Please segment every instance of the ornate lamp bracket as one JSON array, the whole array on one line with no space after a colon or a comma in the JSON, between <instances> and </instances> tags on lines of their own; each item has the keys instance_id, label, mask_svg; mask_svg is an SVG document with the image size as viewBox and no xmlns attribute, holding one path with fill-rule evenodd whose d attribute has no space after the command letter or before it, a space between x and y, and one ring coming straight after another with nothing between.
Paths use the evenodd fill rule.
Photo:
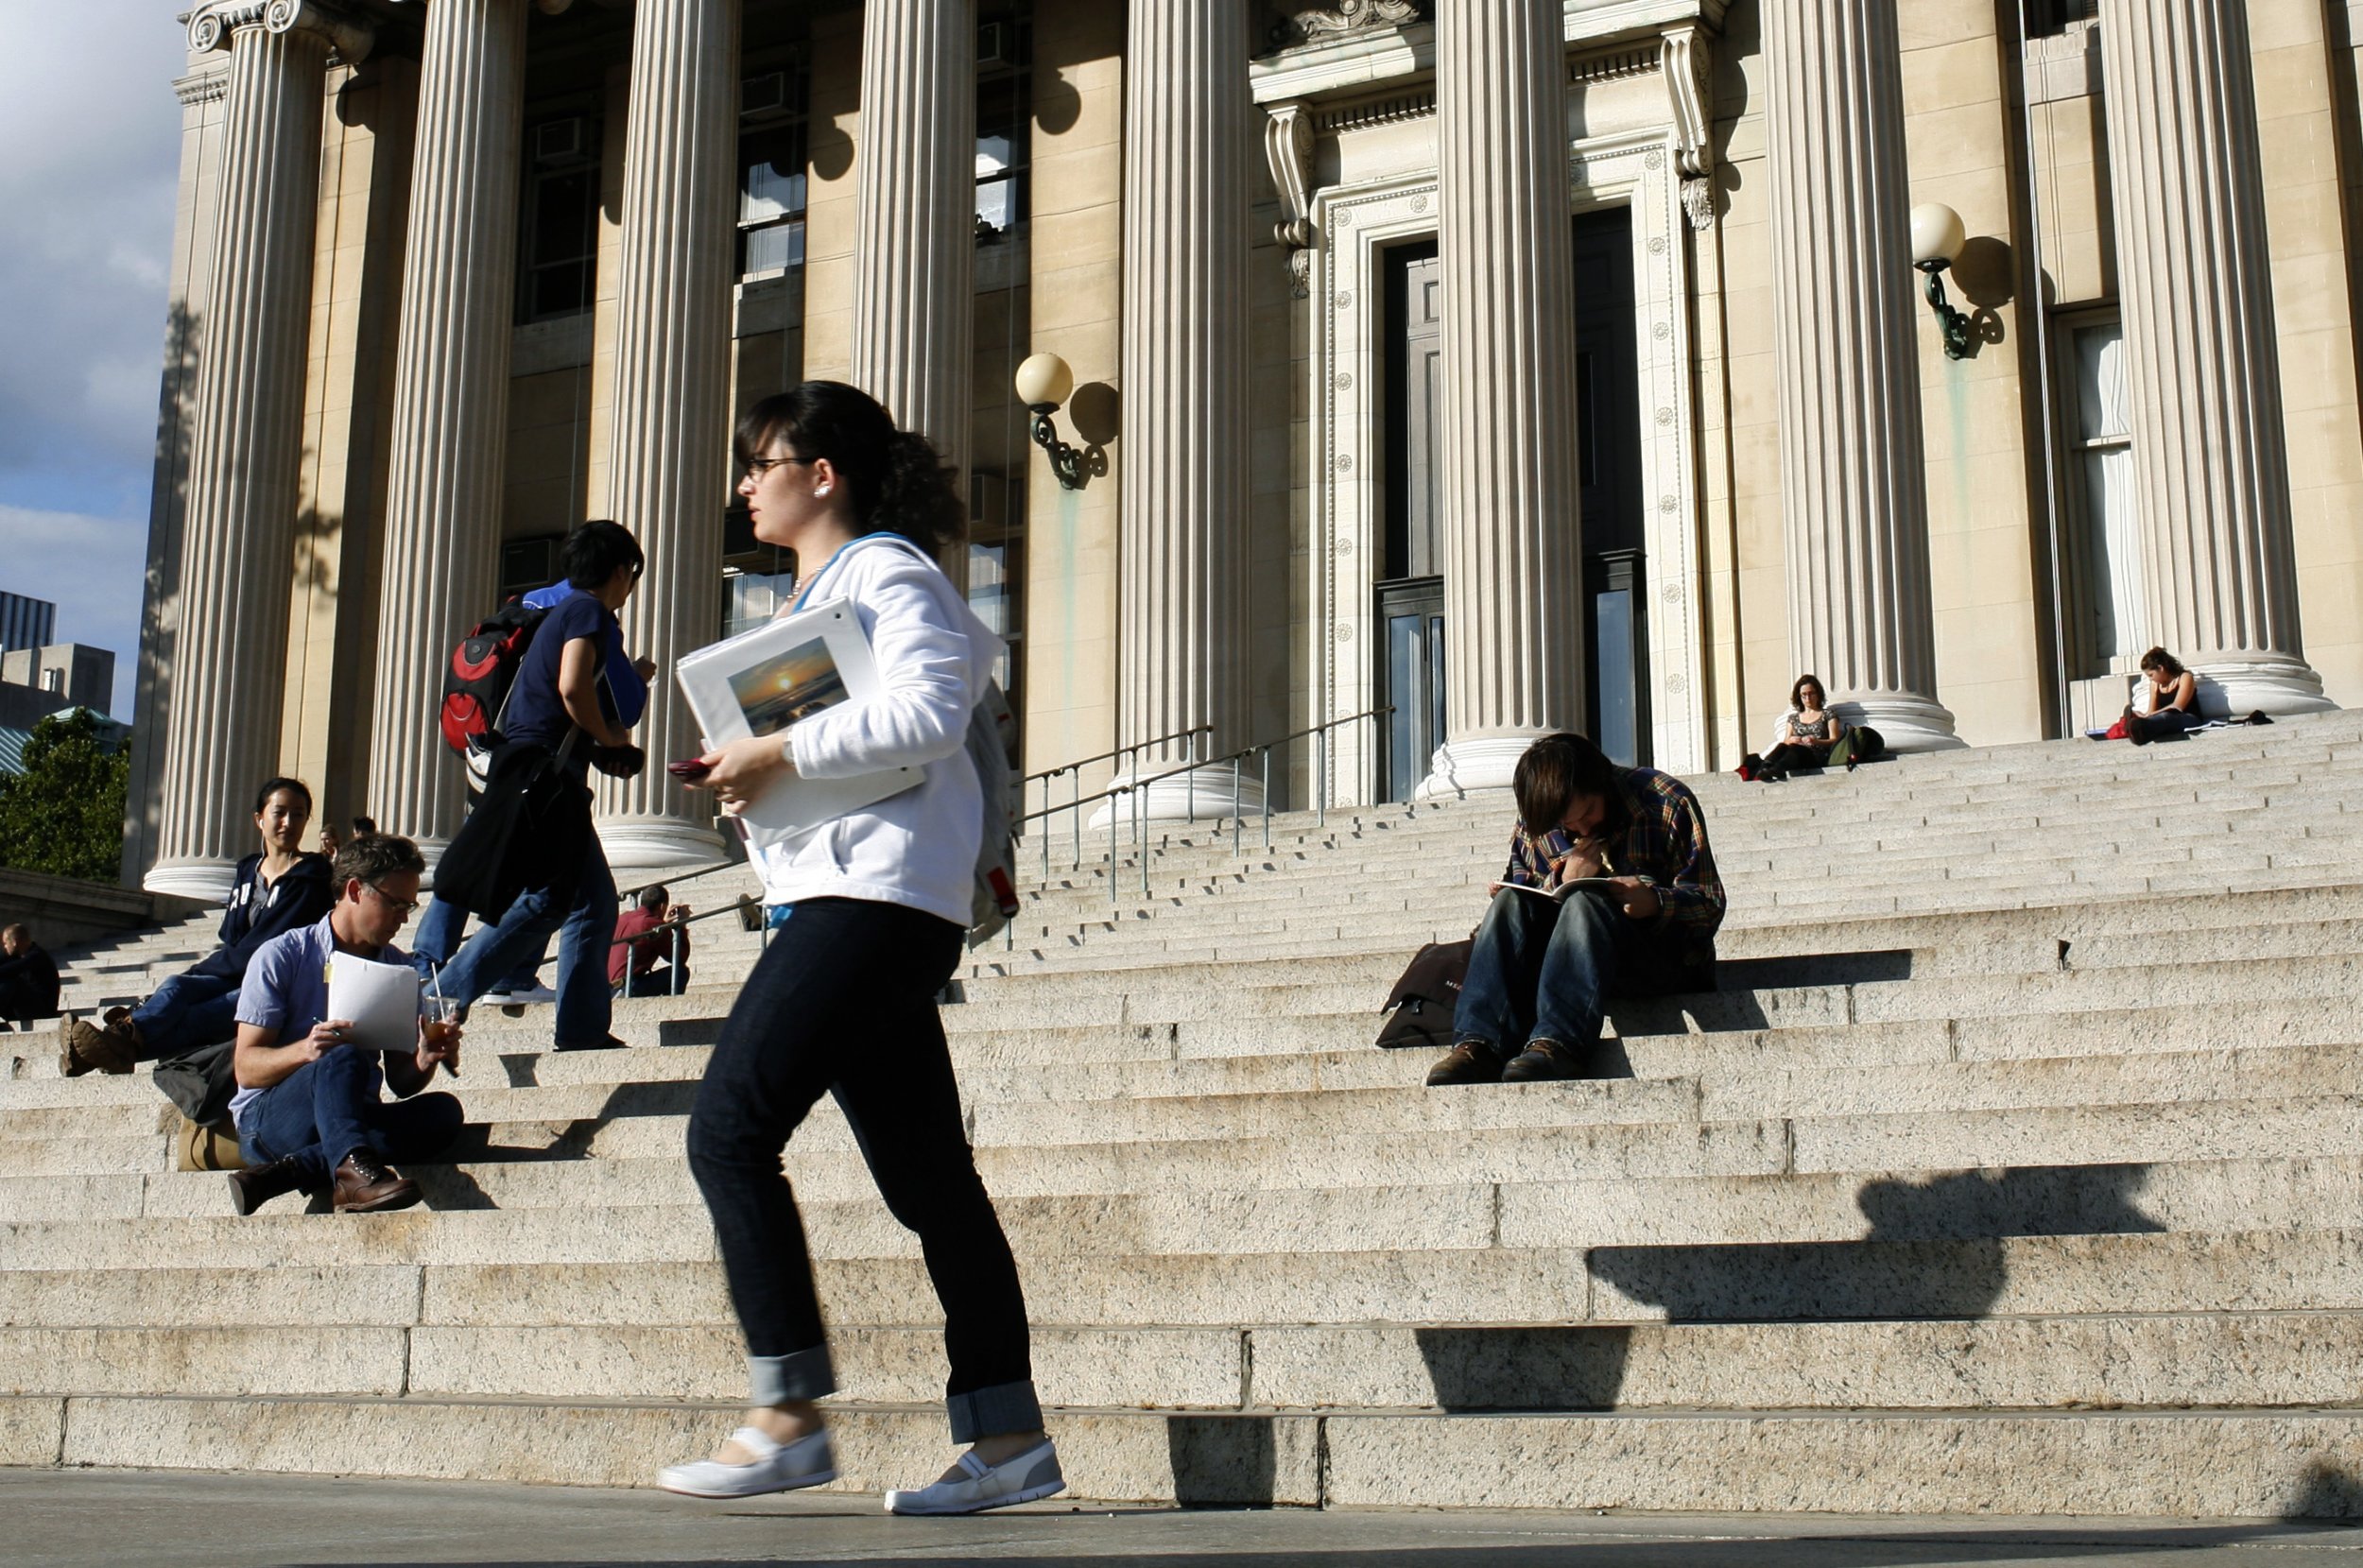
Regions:
<instances>
[{"instance_id":1,"label":"ornate lamp bracket","mask_svg":"<svg viewBox=\"0 0 2363 1568\"><path fill-rule=\"evenodd\" d=\"M1319 244L1319 233L1309 217L1315 133L1312 119L1302 102L1285 102L1271 107L1266 129L1266 148L1271 175L1281 206L1281 221L1274 227L1275 237L1285 250L1294 299L1308 298L1312 251Z\"/></svg>"},{"instance_id":2,"label":"ornate lamp bracket","mask_svg":"<svg viewBox=\"0 0 2363 1568\"><path fill-rule=\"evenodd\" d=\"M330 42L339 61L352 66L367 59L374 46L375 27L328 0L211 0L191 13L188 27L189 48L197 54L229 50L236 29L256 26L272 34L304 30Z\"/></svg>"}]
</instances>

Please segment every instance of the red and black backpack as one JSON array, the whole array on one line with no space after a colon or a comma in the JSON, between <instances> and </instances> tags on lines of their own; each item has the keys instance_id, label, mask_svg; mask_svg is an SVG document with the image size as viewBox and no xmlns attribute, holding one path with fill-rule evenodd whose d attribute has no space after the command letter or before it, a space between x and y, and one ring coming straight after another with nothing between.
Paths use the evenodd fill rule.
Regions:
<instances>
[{"instance_id":1,"label":"red and black backpack","mask_svg":"<svg viewBox=\"0 0 2363 1568\"><path fill-rule=\"evenodd\" d=\"M476 627L455 647L446 671L439 715L440 731L446 746L468 761L473 787L480 784L479 774L499 738L498 725L523 658L547 610L529 607L520 598L512 598Z\"/></svg>"}]
</instances>

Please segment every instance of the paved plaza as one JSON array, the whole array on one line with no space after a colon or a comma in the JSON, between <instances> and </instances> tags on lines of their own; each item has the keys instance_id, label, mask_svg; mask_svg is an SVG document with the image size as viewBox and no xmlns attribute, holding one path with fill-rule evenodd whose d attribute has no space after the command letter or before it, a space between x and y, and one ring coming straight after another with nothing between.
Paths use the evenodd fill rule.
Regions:
<instances>
[{"instance_id":1,"label":"paved plaza","mask_svg":"<svg viewBox=\"0 0 2363 1568\"><path fill-rule=\"evenodd\" d=\"M1308 1562L1378 1568L1933 1568L1955 1564L2111 1568L2119 1563L2170 1563L2197 1568L2298 1568L2363 1563L2363 1529L2317 1523L1966 1519L1878 1520L1824 1515L1622 1515L1277 1509L1254 1511L1089 1508L1055 1503L969 1520L896 1520L861 1496L777 1497L718 1507L647 1491L148 1472L0 1469L0 1561L57 1568L185 1568L219 1564L387 1568L414 1564L832 1563L882 1565L1126 1563L1129 1568L1178 1568L1189 1562L1263 1568Z\"/></svg>"}]
</instances>

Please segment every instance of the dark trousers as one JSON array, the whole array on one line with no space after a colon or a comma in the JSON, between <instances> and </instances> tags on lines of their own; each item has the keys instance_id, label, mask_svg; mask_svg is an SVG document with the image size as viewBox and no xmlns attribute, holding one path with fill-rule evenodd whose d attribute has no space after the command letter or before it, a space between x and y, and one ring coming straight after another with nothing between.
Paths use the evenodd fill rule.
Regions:
<instances>
[{"instance_id":1,"label":"dark trousers","mask_svg":"<svg viewBox=\"0 0 2363 1568\"><path fill-rule=\"evenodd\" d=\"M1828 750L1797 743L1779 744L1762 758L1762 773L1785 774L1799 770L1819 770L1824 767L1828 758Z\"/></svg>"},{"instance_id":2,"label":"dark trousers","mask_svg":"<svg viewBox=\"0 0 2363 1568\"><path fill-rule=\"evenodd\" d=\"M627 973L626 978L617 985L617 994L626 996L682 995L690 980L690 972L685 963L677 964L662 962L637 974Z\"/></svg>"},{"instance_id":3,"label":"dark trousers","mask_svg":"<svg viewBox=\"0 0 2363 1568\"><path fill-rule=\"evenodd\" d=\"M299 1166L303 1191L316 1192L328 1188L334 1169L355 1148L369 1148L389 1163L432 1160L444 1153L456 1140L466 1119L459 1103L451 1094L426 1093L395 1103L382 1100L383 1070L376 1053L342 1044L269 1088L245 1108L238 1127L241 1154L250 1167L291 1157Z\"/></svg>"},{"instance_id":4,"label":"dark trousers","mask_svg":"<svg viewBox=\"0 0 2363 1568\"><path fill-rule=\"evenodd\" d=\"M696 1099L688 1132L688 1163L712 1215L733 1300L747 1343L756 1404L817 1399L836 1389L803 1228L781 1159L788 1139L823 1092L837 1099L889 1212L920 1237L927 1271L945 1316L949 1412L956 1442L1041 1427L1024 1298L1013 1259L967 1142L959 1096L935 999L961 955L964 934L950 922L906 906L826 898L799 904L755 966L727 1021Z\"/></svg>"},{"instance_id":5,"label":"dark trousers","mask_svg":"<svg viewBox=\"0 0 2363 1568\"><path fill-rule=\"evenodd\" d=\"M56 1016L59 1010L55 992L36 986L31 980L14 976L0 980L0 1020L25 1021Z\"/></svg>"}]
</instances>

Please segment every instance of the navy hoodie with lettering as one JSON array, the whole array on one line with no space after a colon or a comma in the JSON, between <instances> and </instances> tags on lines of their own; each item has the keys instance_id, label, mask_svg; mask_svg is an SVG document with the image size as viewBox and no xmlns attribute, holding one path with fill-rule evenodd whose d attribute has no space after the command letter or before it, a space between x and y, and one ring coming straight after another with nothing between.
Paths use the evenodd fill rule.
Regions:
<instances>
[{"instance_id":1,"label":"navy hoodie with lettering","mask_svg":"<svg viewBox=\"0 0 2363 1568\"><path fill-rule=\"evenodd\" d=\"M239 861L218 934L222 946L188 973L228 979L242 979L251 958L264 943L287 931L309 928L327 915L335 904L330 859L316 853L303 853L275 883L266 886L259 875L263 855L258 852Z\"/></svg>"}]
</instances>

